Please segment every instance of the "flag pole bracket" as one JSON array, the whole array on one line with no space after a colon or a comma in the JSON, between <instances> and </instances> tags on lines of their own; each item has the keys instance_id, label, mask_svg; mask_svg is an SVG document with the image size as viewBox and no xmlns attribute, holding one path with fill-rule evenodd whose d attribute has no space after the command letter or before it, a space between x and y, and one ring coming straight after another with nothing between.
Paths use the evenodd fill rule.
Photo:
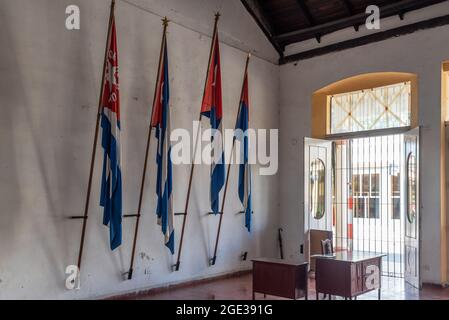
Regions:
<instances>
[{"instance_id":1,"label":"flag pole bracket","mask_svg":"<svg viewBox=\"0 0 449 320\"><path fill-rule=\"evenodd\" d=\"M88 218L88 216L72 216L67 219L74 220L87 220Z\"/></svg>"},{"instance_id":2,"label":"flag pole bracket","mask_svg":"<svg viewBox=\"0 0 449 320\"><path fill-rule=\"evenodd\" d=\"M123 215L123 218L132 218L134 217L139 218L142 216L139 214L130 214L126 215Z\"/></svg>"},{"instance_id":3,"label":"flag pole bracket","mask_svg":"<svg viewBox=\"0 0 449 320\"><path fill-rule=\"evenodd\" d=\"M218 257L215 256L209 260L209 264L210 266L214 266L216 262L216 258Z\"/></svg>"},{"instance_id":4,"label":"flag pole bracket","mask_svg":"<svg viewBox=\"0 0 449 320\"><path fill-rule=\"evenodd\" d=\"M206 214L211 215L223 215L223 212L219 212L215 214L214 212L209 212Z\"/></svg>"},{"instance_id":5,"label":"flag pole bracket","mask_svg":"<svg viewBox=\"0 0 449 320\"><path fill-rule=\"evenodd\" d=\"M245 214L245 211L240 211L236 214ZM254 215L254 211L251 211L251 214Z\"/></svg>"},{"instance_id":6,"label":"flag pole bracket","mask_svg":"<svg viewBox=\"0 0 449 320\"><path fill-rule=\"evenodd\" d=\"M178 212L173 214L176 216L186 216L186 213L184 212Z\"/></svg>"}]
</instances>

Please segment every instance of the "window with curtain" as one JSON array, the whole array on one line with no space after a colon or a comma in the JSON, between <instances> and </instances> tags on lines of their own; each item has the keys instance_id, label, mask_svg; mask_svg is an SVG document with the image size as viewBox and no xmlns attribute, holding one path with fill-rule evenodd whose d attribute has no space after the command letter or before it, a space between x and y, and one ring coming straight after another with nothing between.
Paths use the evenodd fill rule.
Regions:
<instances>
[{"instance_id":1,"label":"window with curtain","mask_svg":"<svg viewBox=\"0 0 449 320\"><path fill-rule=\"evenodd\" d=\"M329 134L338 134L365 131L411 126L411 82L406 82L393 85L330 96L330 123Z\"/></svg>"}]
</instances>

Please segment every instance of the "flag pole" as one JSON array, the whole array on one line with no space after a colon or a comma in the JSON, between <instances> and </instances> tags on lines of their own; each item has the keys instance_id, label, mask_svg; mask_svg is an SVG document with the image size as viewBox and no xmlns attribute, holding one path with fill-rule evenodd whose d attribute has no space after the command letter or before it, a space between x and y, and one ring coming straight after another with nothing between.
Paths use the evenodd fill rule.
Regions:
<instances>
[{"instance_id":1,"label":"flag pole","mask_svg":"<svg viewBox=\"0 0 449 320\"><path fill-rule=\"evenodd\" d=\"M193 177L195 166L195 162L194 160L196 155L198 144L197 146L198 136L200 131L200 127L199 125L197 132L193 155L187 194L185 205L185 209L183 213L183 220L181 232L180 241L177 258L177 263L173 266L175 271L179 271L180 265L180 261L182 252L184 235L185 233L185 229L188 212L189 203L191 191ZM207 79L209 73L209 69L211 62L215 42L215 38L218 32L218 22L220 17L220 13L218 11L215 15L214 31L213 32L212 43L209 56L207 73L204 87L203 96L203 101L206 93ZM199 121L200 123L202 119L202 115L200 111Z\"/></svg>"},{"instance_id":2,"label":"flag pole","mask_svg":"<svg viewBox=\"0 0 449 320\"><path fill-rule=\"evenodd\" d=\"M136 249L139 226L140 222L143 199L144 188L146 176L151 139L153 126L150 124L149 128L148 133L145 156L144 159L144 166L142 176L137 214L136 219L135 229L133 243L132 251L131 255L130 268L128 272L128 280L131 280L133 276L133 272L135 253ZM150 121L153 117L154 111L154 104L157 97L158 83L160 76L161 72L162 54L163 56L164 45L166 37L166 33L169 21L167 17L162 18L163 26L163 34L161 46L159 62L153 101L153 104Z\"/></svg>"},{"instance_id":3,"label":"flag pole","mask_svg":"<svg viewBox=\"0 0 449 320\"><path fill-rule=\"evenodd\" d=\"M82 256L83 252L89 208L90 199L92 183L93 173L95 165L95 161L98 138L99 130L99 125L101 116L102 108L102 99L104 87L106 68L107 58L110 38L111 32L111 28L114 17L115 4L115 0L111 0L111 4L109 22L107 36L106 45L102 75L101 87L99 100L98 107L96 123L94 139L92 151L90 170L88 183L88 187L86 197L83 219L83 223L81 237L78 260L77 266L79 271L81 270Z\"/></svg>"},{"instance_id":4,"label":"flag pole","mask_svg":"<svg viewBox=\"0 0 449 320\"><path fill-rule=\"evenodd\" d=\"M231 152L231 156L228 164L226 180L221 209L220 212L220 217L219 221L218 230L215 243L214 254L210 261L210 266L215 265L219 240L224 212L225 203L226 199L229 179L230 174L231 162L234 154L235 144L236 140L234 136L233 140ZM244 85L247 74L249 63L251 57L251 53L248 53L246 62L244 75L242 88L237 115L236 120L237 125L239 115L241 110L241 102L243 98L244 90Z\"/></svg>"}]
</instances>

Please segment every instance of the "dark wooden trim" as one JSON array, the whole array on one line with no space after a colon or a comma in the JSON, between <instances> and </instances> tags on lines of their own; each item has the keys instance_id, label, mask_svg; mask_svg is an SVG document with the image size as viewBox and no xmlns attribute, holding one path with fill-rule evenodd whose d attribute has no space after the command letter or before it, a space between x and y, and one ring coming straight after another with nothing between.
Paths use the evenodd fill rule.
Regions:
<instances>
[{"instance_id":1,"label":"dark wooden trim","mask_svg":"<svg viewBox=\"0 0 449 320\"><path fill-rule=\"evenodd\" d=\"M404 127L392 128L372 130L368 131L353 132L337 134L330 134L325 136L325 139L331 141L337 141L351 139L359 138L374 137L388 136L389 135L403 134L412 130L412 126L406 126Z\"/></svg>"},{"instance_id":2,"label":"dark wooden trim","mask_svg":"<svg viewBox=\"0 0 449 320\"><path fill-rule=\"evenodd\" d=\"M324 35L349 27L356 25L361 25L365 23L367 16L365 12L362 12L348 17L332 21L327 23L315 25L308 28L298 30L287 33L274 36L274 40L281 45L286 45L306 40L315 38L317 34ZM382 6L380 9L381 18L384 18L419 9L435 4L446 1L448 0L402 0L402 1Z\"/></svg>"},{"instance_id":3,"label":"dark wooden trim","mask_svg":"<svg viewBox=\"0 0 449 320\"><path fill-rule=\"evenodd\" d=\"M397 28L384 31L365 36L318 48L295 54L282 58L280 58L279 63L281 65L302 60L304 60L331 53L345 50L369 44L371 43L383 41L391 38L405 35L413 33L417 31L429 29L447 25L449 24L449 15L439 17L435 18L404 26Z\"/></svg>"},{"instance_id":4,"label":"dark wooden trim","mask_svg":"<svg viewBox=\"0 0 449 320\"><path fill-rule=\"evenodd\" d=\"M239 271L223 274L225 275L214 276L202 279L187 281L181 283L170 285L163 286L150 289L137 291L132 293L123 294L105 298L105 300L130 300L160 293L166 292L177 289L190 287L208 283L219 280L221 280L248 275L252 273L252 269L247 270Z\"/></svg>"},{"instance_id":5,"label":"dark wooden trim","mask_svg":"<svg viewBox=\"0 0 449 320\"><path fill-rule=\"evenodd\" d=\"M245 8L247 10L263 32L267 38L281 57L285 56L284 55L284 47L279 44L274 38L274 32L273 28L271 24L266 17L265 13L256 0L241 0L241 2Z\"/></svg>"}]
</instances>

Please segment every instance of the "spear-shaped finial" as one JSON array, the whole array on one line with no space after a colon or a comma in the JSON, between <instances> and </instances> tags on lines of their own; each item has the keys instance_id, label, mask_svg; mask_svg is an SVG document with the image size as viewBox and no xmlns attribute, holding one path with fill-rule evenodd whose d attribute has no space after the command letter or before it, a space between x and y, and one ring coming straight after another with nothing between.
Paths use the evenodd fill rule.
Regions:
<instances>
[{"instance_id":1,"label":"spear-shaped finial","mask_svg":"<svg viewBox=\"0 0 449 320\"><path fill-rule=\"evenodd\" d=\"M218 20L219 19L221 15L219 11L218 10L215 14L215 18L217 22Z\"/></svg>"},{"instance_id":2,"label":"spear-shaped finial","mask_svg":"<svg viewBox=\"0 0 449 320\"><path fill-rule=\"evenodd\" d=\"M169 22L171 21L165 16L162 20L164 28L165 27L167 27Z\"/></svg>"}]
</instances>

